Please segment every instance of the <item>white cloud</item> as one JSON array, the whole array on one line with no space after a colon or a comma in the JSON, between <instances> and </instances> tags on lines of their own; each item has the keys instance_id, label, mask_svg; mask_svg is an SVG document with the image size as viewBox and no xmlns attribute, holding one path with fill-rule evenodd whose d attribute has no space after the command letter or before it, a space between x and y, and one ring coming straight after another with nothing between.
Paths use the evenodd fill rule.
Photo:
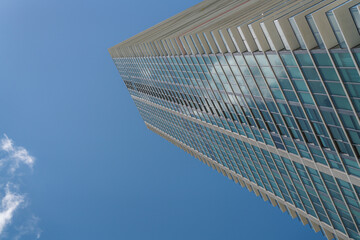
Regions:
<instances>
[{"instance_id":1,"label":"white cloud","mask_svg":"<svg viewBox=\"0 0 360 240\"><path fill-rule=\"evenodd\" d=\"M20 204L24 202L24 197L21 195L11 192L9 188L9 184L7 184L5 191L5 195L2 199L1 201L0 218L0 236L3 231L6 225L11 222L13 215L15 211L20 205Z\"/></svg>"},{"instance_id":2,"label":"white cloud","mask_svg":"<svg viewBox=\"0 0 360 240\"><path fill-rule=\"evenodd\" d=\"M28 152L25 148L21 147L15 146L12 140L7 137L7 135L4 135L2 139L0 141L0 150L4 151L8 156L5 158L0 160L0 166L1 166L6 162L10 163L9 164L9 170L12 174L13 173L19 168L21 164L24 164L31 168L32 168L33 165L35 161L34 157L30 156Z\"/></svg>"},{"instance_id":3,"label":"white cloud","mask_svg":"<svg viewBox=\"0 0 360 240\"><path fill-rule=\"evenodd\" d=\"M1 149L7 152L12 151L14 149L12 140L10 140L5 134L4 136L1 140Z\"/></svg>"},{"instance_id":4,"label":"white cloud","mask_svg":"<svg viewBox=\"0 0 360 240\"><path fill-rule=\"evenodd\" d=\"M25 223L20 226L16 228L18 232L16 236L14 236L13 240L19 240L24 236L29 234L34 236L36 240L37 238L38 240L41 236L41 234L42 232L38 226L39 218L33 215L29 217Z\"/></svg>"},{"instance_id":5,"label":"white cloud","mask_svg":"<svg viewBox=\"0 0 360 240\"><path fill-rule=\"evenodd\" d=\"M40 238L41 231L37 226L38 218L34 216L29 217L26 214L21 216L21 222L18 222L18 219L13 219L15 213L18 209L27 207L25 195L20 192L20 184L21 182L20 177L23 176L24 167L32 169L32 168L36 159L30 155L26 149L20 146L16 146L13 141L4 134L3 137L0 136L0 197L0 239L4 237L8 239L8 235L12 236L11 239L19 239L24 235L35 234L36 238ZM13 220L14 229L9 232L5 231ZM24 221L27 217L28 221Z\"/></svg>"}]
</instances>

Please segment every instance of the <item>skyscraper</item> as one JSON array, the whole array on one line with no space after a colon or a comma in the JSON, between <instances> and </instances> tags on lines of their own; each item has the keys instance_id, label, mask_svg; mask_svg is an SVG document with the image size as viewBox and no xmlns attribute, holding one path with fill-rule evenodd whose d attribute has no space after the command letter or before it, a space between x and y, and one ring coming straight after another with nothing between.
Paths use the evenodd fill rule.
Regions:
<instances>
[{"instance_id":1,"label":"skyscraper","mask_svg":"<svg viewBox=\"0 0 360 240\"><path fill-rule=\"evenodd\" d=\"M322 231L328 239L360 239L360 61L360 0L271 0L206 0L109 49L111 56L145 123L148 128L222 173L295 218L299 218L304 225L309 224L316 232Z\"/></svg>"}]
</instances>

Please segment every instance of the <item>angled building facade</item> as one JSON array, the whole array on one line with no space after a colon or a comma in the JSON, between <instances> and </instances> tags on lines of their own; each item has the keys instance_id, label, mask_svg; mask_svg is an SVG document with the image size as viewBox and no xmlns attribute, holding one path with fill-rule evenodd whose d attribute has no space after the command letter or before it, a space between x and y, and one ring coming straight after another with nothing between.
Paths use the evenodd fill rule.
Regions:
<instances>
[{"instance_id":1,"label":"angled building facade","mask_svg":"<svg viewBox=\"0 0 360 240\"><path fill-rule=\"evenodd\" d=\"M147 127L262 198L315 230L320 231L329 239L360 239L360 43L360 0L271 0L206 0L109 49L112 58Z\"/></svg>"}]
</instances>

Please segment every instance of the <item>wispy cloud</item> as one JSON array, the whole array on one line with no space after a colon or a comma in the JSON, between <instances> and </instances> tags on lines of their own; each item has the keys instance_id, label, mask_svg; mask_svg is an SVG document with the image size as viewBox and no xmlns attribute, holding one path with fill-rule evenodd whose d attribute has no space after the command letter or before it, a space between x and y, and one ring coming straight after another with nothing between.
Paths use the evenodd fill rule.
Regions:
<instances>
[{"instance_id":1,"label":"wispy cloud","mask_svg":"<svg viewBox=\"0 0 360 240\"><path fill-rule=\"evenodd\" d=\"M20 146L16 146L13 141L7 135L3 135L0 139L0 198L1 205L0 206L0 237L1 239L6 235L10 235L5 231L13 219L15 214L19 208L25 208L27 204L27 200L24 194L20 191L21 187L19 183L21 182L19 178L23 175L25 168L32 169L35 161L35 158L30 155L26 149ZM26 223L20 223L20 225L15 227L16 232L9 234L14 236L10 239L18 239L22 236L29 233L35 234L38 239L40 236L40 232L37 226L38 218L31 216Z\"/></svg>"},{"instance_id":2,"label":"wispy cloud","mask_svg":"<svg viewBox=\"0 0 360 240\"><path fill-rule=\"evenodd\" d=\"M2 233L6 225L10 223L12 219L13 215L15 211L19 206L20 204L24 202L24 196L11 192L9 188L9 184L7 184L5 191L5 195L2 199L1 201L0 218L0 234Z\"/></svg>"},{"instance_id":3,"label":"wispy cloud","mask_svg":"<svg viewBox=\"0 0 360 240\"><path fill-rule=\"evenodd\" d=\"M19 168L21 164L24 164L29 167L32 168L35 160L32 156L30 156L28 152L25 148L17 146L15 146L12 140L8 138L8 136L4 134L4 135L0 141L0 148L3 152L8 153L6 157L0 160L1 167L6 163L10 164L9 165L9 169L8 170L12 173L13 173Z\"/></svg>"},{"instance_id":4,"label":"wispy cloud","mask_svg":"<svg viewBox=\"0 0 360 240\"><path fill-rule=\"evenodd\" d=\"M19 240L24 236L28 234L32 234L35 238L35 239L39 239L41 236L42 231L41 230L38 226L39 218L33 215L29 217L29 218L25 223L18 227L17 228L17 233L14 237L13 239L15 240Z\"/></svg>"}]
</instances>

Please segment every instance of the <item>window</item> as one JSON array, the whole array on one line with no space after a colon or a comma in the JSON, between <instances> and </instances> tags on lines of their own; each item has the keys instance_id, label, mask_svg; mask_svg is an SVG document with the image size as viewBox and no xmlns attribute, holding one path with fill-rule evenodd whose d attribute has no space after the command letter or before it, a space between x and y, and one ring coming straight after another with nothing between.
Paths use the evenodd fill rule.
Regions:
<instances>
[{"instance_id":1,"label":"window","mask_svg":"<svg viewBox=\"0 0 360 240\"><path fill-rule=\"evenodd\" d=\"M233 56L229 55L226 55L226 58L230 66L231 65L236 65L235 58L234 60Z\"/></svg>"},{"instance_id":2,"label":"window","mask_svg":"<svg viewBox=\"0 0 360 240\"><path fill-rule=\"evenodd\" d=\"M355 117L356 116L351 115L341 114L340 117L345 127L348 128L359 130L360 130L360 126L358 125L357 120Z\"/></svg>"},{"instance_id":3,"label":"window","mask_svg":"<svg viewBox=\"0 0 360 240\"><path fill-rule=\"evenodd\" d=\"M282 66L282 64L280 58L279 59L278 55L272 54L267 54L267 56L272 66Z\"/></svg>"},{"instance_id":4,"label":"window","mask_svg":"<svg viewBox=\"0 0 360 240\"><path fill-rule=\"evenodd\" d=\"M315 69L316 68L302 68L302 70L306 80L319 80L319 77Z\"/></svg>"},{"instance_id":5,"label":"window","mask_svg":"<svg viewBox=\"0 0 360 240\"><path fill-rule=\"evenodd\" d=\"M292 78L299 79L303 79L300 72L298 68L291 67L287 67L287 70L290 77L290 78L294 79Z\"/></svg>"},{"instance_id":6,"label":"window","mask_svg":"<svg viewBox=\"0 0 360 240\"><path fill-rule=\"evenodd\" d=\"M249 65L253 66L257 66L256 62L253 56L251 55L244 55L246 60L248 64Z\"/></svg>"},{"instance_id":7,"label":"window","mask_svg":"<svg viewBox=\"0 0 360 240\"><path fill-rule=\"evenodd\" d=\"M359 98L360 96L360 84L346 84L346 85L348 92L351 97L355 97Z\"/></svg>"},{"instance_id":8,"label":"window","mask_svg":"<svg viewBox=\"0 0 360 240\"><path fill-rule=\"evenodd\" d=\"M308 91L308 89L304 81L305 80L293 80L293 82L297 91Z\"/></svg>"},{"instance_id":9,"label":"window","mask_svg":"<svg viewBox=\"0 0 360 240\"><path fill-rule=\"evenodd\" d=\"M312 99L310 94L308 93L304 93L300 92L299 95L300 98L303 103L308 104L314 104L313 100Z\"/></svg>"},{"instance_id":10,"label":"window","mask_svg":"<svg viewBox=\"0 0 360 240\"><path fill-rule=\"evenodd\" d=\"M342 97L332 96L332 98L334 102L335 107L341 109L348 110L352 110L350 106L350 104L348 100L347 99L347 98Z\"/></svg>"},{"instance_id":11,"label":"window","mask_svg":"<svg viewBox=\"0 0 360 240\"><path fill-rule=\"evenodd\" d=\"M291 54L281 54L281 57L283 61L285 66L297 66L295 60Z\"/></svg>"},{"instance_id":12,"label":"window","mask_svg":"<svg viewBox=\"0 0 360 240\"><path fill-rule=\"evenodd\" d=\"M234 55L236 62L240 65L246 65L245 60L244 60L243 56L239 55Z\"/></svg>"},{"instance_id":13,"label":"window","mask_svg":"<svg viewBox=\"0 0 360 240\"><path fill-rule=\"evenodd\" d=\"M283 67L273 67L273 71L274 71L277 78L287 78L286 72L285 71Z\"/></svg>"},{"instance_id":14,"label":"window","mask_svg":"<svg viewBox=\"0 0 360 240\"><path fill-rule=\"evenodd\" d=\"M329 99L326 95L320 95L314 94L314 97L316 101L319 106L328 107L332 107Z\"/></svg>"},{"instance_id":15,"label":"window","mask_svg":"<svg viewBox=\"0 0 360 240\"><path fill-rule=\"evenodd\" d=\"M354 63L353 62L349 53L333 53L331 54L334 60L337 67L355 67Z\"/></svg>"},{"instance_id":16,"label":"window","mask_svg":"<svg viewBox=\"0 0 360 240\"><path fill-rule=\"evenodd\" d=\"M332 68L321 68L317 69L319 70L321 76L324 81L339 81L339 79L334 69Z\"/></svg>"},{"instance_id":17,"label":"window","mask_svg":"<svg viewBox=\"0 0 360 240\"><path fill-rule=\"evenodd\" d=\"M279 82L282 89L285 89L292 90L292 87L288 79L278 79Z\"/></svg>"},{"instance_id":18,"label":"window","mask_svg":"<svg viewBox=\"0 0 360 240\"><path fill-rule=\"evenodd\" d=\"M312 54L312 55L317 66L333 66L331 61L327 53L316 53Z\"/></svg>"},{"instance_id":19,"label":"window","mask_svg":"<svg viewBox=\"0 0 360 240\"><path fill-rule=\"evenodd\" d=\"M311 59L309 55L307 54L297 54L295 55L298 61L300 66L313 66L312 60Z\"/></svg>"},{"instance_id":20,"label":"window","mask_svg":"<svg viewBox=\"0 0 360 240\"><path fill-rule=\"evenodd\" d=\"M358 73L356 69L341 69L340 67L339 72L339 73L341 77L344 82L360 82L360 78Z\"/></svg>"},{"instance_id":21,"label":"window","mask_svg":"<svg viewBox=\"0 0 360 240\"><path fill-rule=\"evenodd\" d=\"M263 67L265 66L269 66L268 62L265 56L266 55L260 54L262 55L258 54L256 55L255 56L257 61L259 65L259 66Z\"/></svg>"},{"instance_id":22,"label":"window","mask_svg":"<svg viewBox=\"0 0 360 240\"><path fill-rule=\"evenodd\" d=\"M345 96L345 92L344 92L343 88L340 83L329 82L325 82L325 84L328 90L331 95L338 95ZM359 95L360 93L360 92L359 90ZM360 88L358 89L360 90Z\"/></svg>"},{"instance_id":23,"label":"window","mask_svg":"<svg viewBox=\"0 0 360 240\"><path fill-rule=\"evenodd\" d=\"M284 91L284 93L288 101L297 102L298 102L298 101L294 92L292 91Z\"/></svg>"},{"instance_id":24,"label":"window","mask_svg":"<svg viewBox=\"0 0 360 240\"><path fill-rule=\"evenodd\" d=\"M270 67L261 67L262 72L263 74L266 78L268 77L273 78L275 77L273 72L272 71Z\"/></svg>"},{"instance_id":25,"label":"window","mask_svg":"<svg viewBox=\"0 0 360 240\"><path fill-rule=\"evenodd\" d=\"M325 90L321 82L319 81L308 81L308 84L312 92L313 93L317 93L326 94Z\"/></svg>"}]
</instances>

